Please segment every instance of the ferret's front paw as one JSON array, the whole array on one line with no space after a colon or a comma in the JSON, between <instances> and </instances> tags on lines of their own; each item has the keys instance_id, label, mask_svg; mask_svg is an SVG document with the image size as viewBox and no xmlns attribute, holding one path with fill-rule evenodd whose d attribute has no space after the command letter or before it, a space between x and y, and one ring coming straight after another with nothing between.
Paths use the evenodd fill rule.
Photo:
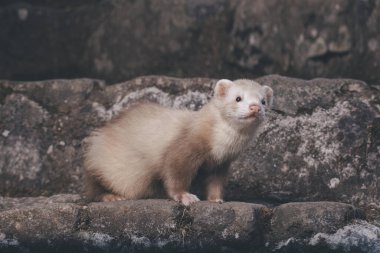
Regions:
<instances>
[{"instance_id":1,"label":"ferret's front paw","mask_svg":"<svg viewBox=\"0 0 380 253\"><path fill-rule=\"evenodd\" d=\"M186 206L187 206L193 203L200 201L198 197L196 195L188 193L183 193L181 199L181 203Z\"/></svg>"},{"instance_id":2,"label":"ferret's front paw","mask_svg":"<svg viewBox=\"0 0 380 253\"><path fill-rule=\"evenodd\" d=\"M178 195L174 197L174 201L175 200L182 203L183 205L188 206L193 203L200 201L198 197L196 195L192 194L185 192L187 193L178 194Z\"/></svg>"}]
</instances>

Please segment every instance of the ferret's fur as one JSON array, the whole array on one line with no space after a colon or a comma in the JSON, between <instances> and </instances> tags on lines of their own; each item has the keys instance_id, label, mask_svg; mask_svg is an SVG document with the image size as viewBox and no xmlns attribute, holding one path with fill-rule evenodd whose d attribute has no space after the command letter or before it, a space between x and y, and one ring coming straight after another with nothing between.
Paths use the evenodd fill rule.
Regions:
<instances>
[{"instance_id":1,"label":"ferret's fur","mask_svg":"<svg viewBox=\"0 0 380 253\"><path fill-rule=\"evenodd\" d=\"M128 109L104 127L94 132L89 138L85 156L86 184L85 195L89 200L106 201L147 198L157 196L162 188L167 196L186 205L199 201L198 197L188 192L192 181L198 170L202 170L206 184L206 196L209 201L222 202L222 192L228 169L230 164L247 145L250 139L254 137L265 116L265 112L272 104L273 92L270 87L261 85L253 81L244 79L233 81L222 79L216 83L213 99L198 112L170 109L154 104L138 104Z\"/></svg>"}]
</instances>

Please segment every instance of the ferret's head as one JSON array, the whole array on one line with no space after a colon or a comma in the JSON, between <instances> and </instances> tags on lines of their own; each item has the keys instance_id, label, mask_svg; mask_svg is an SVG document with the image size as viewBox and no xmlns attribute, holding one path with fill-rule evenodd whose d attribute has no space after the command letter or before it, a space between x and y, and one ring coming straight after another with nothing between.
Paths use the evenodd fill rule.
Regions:
<instances>
[{"instance_id":1,"label":"ferret's head","mask_svg":"<svg viewBox=\"0 0 380 253\"><path fill-rule=\"evenodd\" d=\"M223 118L234 125L244 128L249 126L255 123L259 123L265 117L265 111L271 109L273 98L273 90L267 86L262 86L258 83L254 81L246 79L241 79L233 81L222 79L217 82L214 91L214 97L213 99L216 106L220 111Z\"/></svg>"}]
</instances>

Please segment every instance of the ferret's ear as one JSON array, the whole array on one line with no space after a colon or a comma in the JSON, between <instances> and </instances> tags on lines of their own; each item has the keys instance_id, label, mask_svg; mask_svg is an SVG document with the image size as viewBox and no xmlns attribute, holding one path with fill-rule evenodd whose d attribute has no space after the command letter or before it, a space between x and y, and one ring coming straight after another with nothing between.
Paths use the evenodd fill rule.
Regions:
<instances>
[{"instance_id":1,"label":"ferret's ear","mask_svg":"<svg viewBox=\"0 0 380 253\"><path fill-rule=\"evenodd\" d=\"M214 91L215 95L215 96L220 97L224 97L226 94L228 90L233 84L233 82L227 79L221 79L216 83Z\"/></svg>"},{"instance_id":2,"label":"ferret's ear","mask_svg":"<svg viewBox=\"0 0 380 253\"><path fill-rule=\"evenodd\" d=\"M272 107L273 101L273 92L272 88L271 88L268 86L263 86L263 88L265 96L265 101L268 109L270 109Z\"/></svg>"}]
</instances>

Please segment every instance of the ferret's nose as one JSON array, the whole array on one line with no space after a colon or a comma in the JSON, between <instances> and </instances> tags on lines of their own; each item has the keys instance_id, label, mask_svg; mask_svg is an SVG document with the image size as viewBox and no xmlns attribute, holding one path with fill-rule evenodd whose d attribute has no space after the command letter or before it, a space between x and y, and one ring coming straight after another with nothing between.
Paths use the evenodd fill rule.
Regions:
<instances>
[{"instance_id":1,"label":"ferret's nose","mask_svg":"<svg viewBox=\"0 0 380 253\"><path fill-rule=\"evenodd\" d=\"M259 113L261 109L259 105L255 104L251 104L249 107L250 112L254 114L258 113L258 111Z\"/></svg>"}]
</instances>

